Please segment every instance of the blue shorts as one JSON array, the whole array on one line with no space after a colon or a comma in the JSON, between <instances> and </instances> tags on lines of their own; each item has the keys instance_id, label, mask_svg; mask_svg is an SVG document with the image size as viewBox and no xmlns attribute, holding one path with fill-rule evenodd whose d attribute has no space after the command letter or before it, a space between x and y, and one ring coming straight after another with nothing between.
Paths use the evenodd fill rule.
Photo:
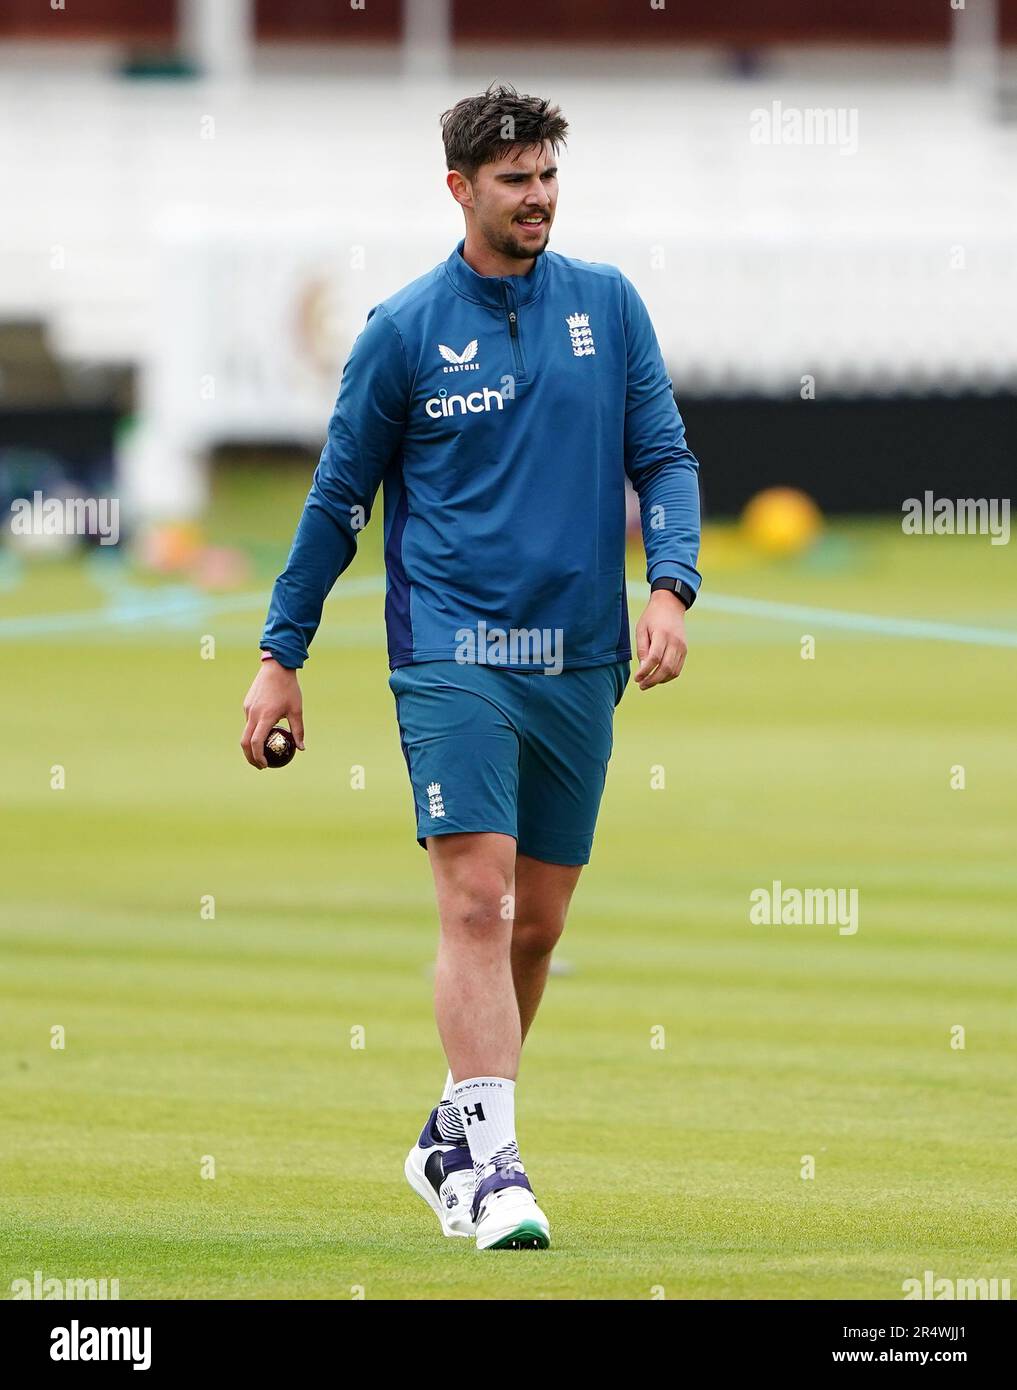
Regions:
<instances>
[{"instance_id":1,"label":"blue shorts","mask_svg":"<svg viewBox=\"0 0 1017 1390\"><path fill-rule=\"evenodd\" d=\"M630 660L555 674L444 660L398 666L388 678L396 703L401 742L413 791L418 842L425 848L427 836L467 832L497 832L516 837L518 852L543 861L566 865L588 864L613 741L613 717L630 675Z\"/></svg>"}]
</instances>

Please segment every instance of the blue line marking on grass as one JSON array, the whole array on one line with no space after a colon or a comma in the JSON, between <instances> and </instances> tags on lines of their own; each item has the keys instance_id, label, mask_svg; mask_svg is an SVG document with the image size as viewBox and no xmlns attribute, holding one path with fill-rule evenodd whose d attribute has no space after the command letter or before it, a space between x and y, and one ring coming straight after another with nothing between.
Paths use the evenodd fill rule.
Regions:
<instances>
[{"instance_id":1,"label":"blue line marking on grass","mask_svg":"<svg viewBox=\"0 0 1017 1390\"><path fill-rule=\"evenodd\" d=\"M704 594L699 601L705 609L773 620L896 637L953 642L984 646L1017 648L1017 632L1013 631L926 620L891 617L820 608L728 595Z\"/></svg>"},{"instance_id":2,"label":"blue line marking on grass","mask_svg":"<svg viewBox=\"0 0 1017 1390\"><path fill-rule=\"evenodd\" d=\"M210 595L186 586L147 590L128 585L111 589L109 606L77 613L22 615L0 619L0 640L25 640L83 632L101 632L105 629L177 627L219 615L268 608L268 590L229 595ZM697 610L722 613L883 636L1003 648L1017 648L1017 631L926 620L881 616L706 592L697 602ZM381 576L371 576L339 581L330 601L384 592L385 582ZM629 605L643 605L648 587L639 581L629 581Z\"/></svg>"}]
</instances>

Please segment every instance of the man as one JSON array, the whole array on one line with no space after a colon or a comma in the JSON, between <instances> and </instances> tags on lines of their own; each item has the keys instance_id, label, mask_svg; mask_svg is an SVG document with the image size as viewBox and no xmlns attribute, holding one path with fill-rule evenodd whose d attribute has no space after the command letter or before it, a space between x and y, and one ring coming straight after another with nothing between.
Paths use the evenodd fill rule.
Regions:
<instances>
[{"instance_id":1,"label":"man","mask_svg":"<svg viewBox=\"0 0 1017 1390\"><path fill-rule=\"evenodd\" d=\"M418 841L430 854L441 930L435 984L435 1017L450 1069L445 1090L405 1163L406 1177L439 1217L445 1235L475 1236L478 1248L547 1247L550 1229L530 1186L515 1139L514 1096L520 1049L544 991L550 959L583 865L588 862L611 749L613 716L630 674L631 654L624 575L626 472L639 497L650 597L637 626L637 684L643 691L674 680L686 657L684 614L699 588L697 470L651 323L635 288L615 267L574 260L547 250L558 194L556 159L568 127L558 107L502 86L462 101L441 117L450 191L465 215L465 236L446 261L373 309L346 362L329 432L285 569L276 583L262 640L262 665L245 701L244 753L254 766L265 767L264 736L284 716L303 749L301 697L297 679L329 590L350 562L382 481L387 588L385 609L392 691L415 803Z\"/></svg>"}]
</instances>

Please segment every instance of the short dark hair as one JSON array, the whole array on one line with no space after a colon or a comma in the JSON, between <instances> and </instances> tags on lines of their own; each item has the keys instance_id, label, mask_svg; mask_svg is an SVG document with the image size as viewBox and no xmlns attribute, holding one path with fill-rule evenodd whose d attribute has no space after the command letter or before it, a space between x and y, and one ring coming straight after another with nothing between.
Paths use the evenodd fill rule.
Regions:
<instances>
[{"instance_id":1,"label":"short dark hair","mask_svg":"<svg viewBox=\"0 0 1017 1390\"><path fill-rule=\"evenodd\" d=\"M512 147L529 147L549 140L555 153L566 141L568 124L558 107L541 98L518 93L511 85L492 83L483 94L462 99L440 117L448 170L458 170L471 181L481 165L498 160Z\"/></svg>"}]
</instances>

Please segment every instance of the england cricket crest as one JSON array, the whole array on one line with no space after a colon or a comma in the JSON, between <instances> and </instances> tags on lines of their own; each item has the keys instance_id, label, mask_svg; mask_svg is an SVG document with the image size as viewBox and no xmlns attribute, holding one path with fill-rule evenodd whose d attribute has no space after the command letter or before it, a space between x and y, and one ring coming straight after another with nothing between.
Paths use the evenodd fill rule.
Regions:
<instances>
[{"instance_id":1,"label":"england cricket crest","mask_svg":"<svg viewBox=\"0 0 1017 1390\"><path fill-rule=\"evenodd\" d=\"M593 336L589 321L589 314L576 312L566 318L573 354L578 357L595 355L595 348Z\"/></svg>"}]
</instances>

